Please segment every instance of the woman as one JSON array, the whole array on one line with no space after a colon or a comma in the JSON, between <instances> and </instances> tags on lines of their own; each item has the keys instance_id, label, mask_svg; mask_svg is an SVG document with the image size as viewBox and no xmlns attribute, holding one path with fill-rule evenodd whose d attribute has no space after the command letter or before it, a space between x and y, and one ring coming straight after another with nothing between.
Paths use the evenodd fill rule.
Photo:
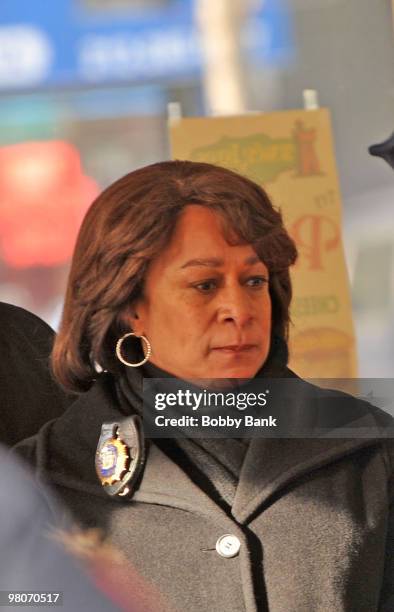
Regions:
<instances>
[{"instance_id":1,"label":"woman","mask_svg":"<svg viewBox=\"0 0 394 612\"><path fill-rule=\"evenodd\" d=\"M393 443L378 437L347 439L335 436L324 439L269 438L187 439L144 440L139 426L143 379L173 377L185 384L196 379L222 380L225 389L232 380L267 381L267 377L291 378L297 382L297 394L284 407L292 414L316 415L333 395L303 382L287 369L286 337L291 296L289 267L296 259L295 247L265 192L253 182L230 171L207 164L177 161L160 163L132 172L108 188L92 205L81 228L70 274L61 328L53 353L53 368L58 380L68 389L83 392L66 414L43 428L36 438L20 445L18 450L35 464L38 475L49 480L83 526L103 528L147 580L155 584L172 610L306 612L394 610L392 481L393 469ZM390 427L389 417L365 404L351 399L351 424Z\"/></svg>"}]
</instances>

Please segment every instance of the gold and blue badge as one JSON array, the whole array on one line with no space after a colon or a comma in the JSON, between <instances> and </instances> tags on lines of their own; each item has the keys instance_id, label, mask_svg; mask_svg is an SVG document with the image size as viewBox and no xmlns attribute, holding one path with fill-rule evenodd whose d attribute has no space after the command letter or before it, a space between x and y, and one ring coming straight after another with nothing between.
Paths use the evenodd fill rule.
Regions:
<instances>
[{"instance_id":1,"label":"gold and blue badge","mask_svg":"<svg viewBox=\"0 0 394 612\"><path fill-rule=\"evenodd\" d=\"M103 423L102 428L96 452L95 461L96 472L105 491L112 497L119 495L131 497L144 463L144 443L140 421L138 417L132 416L118 423Z\"/></svg>"},{"instance_id":2,"label":"gold and blue badge","mask_svg":"<svg viewBox=\"0 0 394 612\"><path fill-rule=\"evenodd\" d=\"M96 452L96 471L103 485L112 485L120 481L125 474L130 460L127 447L122 441L117 438L110 438L103 442Z\"/></svg>"}]
</instances>

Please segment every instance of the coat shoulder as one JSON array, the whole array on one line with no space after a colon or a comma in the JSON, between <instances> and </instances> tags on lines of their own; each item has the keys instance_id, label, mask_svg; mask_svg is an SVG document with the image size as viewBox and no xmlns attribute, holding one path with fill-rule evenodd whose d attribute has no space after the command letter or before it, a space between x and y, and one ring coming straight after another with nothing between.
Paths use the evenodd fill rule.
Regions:
<instances>
[{"instance_id":1,"label":"coat shoulder","mask_svg":"<svg viewBox=\"0 0 394 612\"><path fill-rule=\"evenodd\" d=\"M11 452L19 456L34 469L38 477L47 478L54 475L71 476L74 480L83 474L85 466L89 479L97 480L91 469L91 458L95 453L101 430L102 423L116 421L123 417L117 409L114 394L112 377L103 374L92 386L89 390L79 395L62 415L48 422L33 436L20 441L13 447Z\"/></svg>"},{"instance_id":2,"label":"coat shoulder","mask_svg":"<svg viewBox=\"0 0 394 612\"><path fill-rule=\"evenodd\" d=\"M32 468L36 467L36 459L38 440L38 433L17 443L13 447L10 451L10 455L15 455L22 459L26 463L28 463Z\"/></svg>"}]
</instances>

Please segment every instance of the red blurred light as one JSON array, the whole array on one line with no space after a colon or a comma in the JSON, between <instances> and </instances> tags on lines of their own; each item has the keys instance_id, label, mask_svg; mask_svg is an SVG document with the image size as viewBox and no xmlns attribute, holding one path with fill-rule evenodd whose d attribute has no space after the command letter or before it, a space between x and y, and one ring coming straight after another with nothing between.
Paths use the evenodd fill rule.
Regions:
<instances>
[{"instance_id":1,"label":"red blurred light","mask_svg":"<svg viewBox=\"0 0 394 612\"><path fill-rule=\"evenodd\" d=\"M84 214L99 191L97 183L83 174L78 150L71 144L61 141L29 142L0 147L0 247L3 258L10 267L24 268L34 266L53 266L65 263L70 259L79 227Z\"/></svg>"}]
</instances>

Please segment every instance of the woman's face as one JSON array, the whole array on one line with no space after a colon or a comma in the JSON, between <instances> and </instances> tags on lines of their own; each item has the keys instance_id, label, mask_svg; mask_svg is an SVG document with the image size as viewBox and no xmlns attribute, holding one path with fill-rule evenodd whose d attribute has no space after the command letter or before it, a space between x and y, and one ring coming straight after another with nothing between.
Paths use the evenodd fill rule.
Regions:
<instances>
[{"instance_id":1,"label":"woman's face","mask_svg":"<svg viewBox=\"0 0 394 612\"><path fill-rule=\"evenodd\" d=\"M271 303L268 285L268 270L250 245L232 246L224 239L218 215L204 206L190 205L184 209L179 219L171 241L162 253L150 266L146 275L144 295L134 306L131 326L138 335L145 335L151 343L152 349L151 362L175 376L183 379L252 378L266 360L270 346L271 322Z\"/></svg>"}]
</instances>

